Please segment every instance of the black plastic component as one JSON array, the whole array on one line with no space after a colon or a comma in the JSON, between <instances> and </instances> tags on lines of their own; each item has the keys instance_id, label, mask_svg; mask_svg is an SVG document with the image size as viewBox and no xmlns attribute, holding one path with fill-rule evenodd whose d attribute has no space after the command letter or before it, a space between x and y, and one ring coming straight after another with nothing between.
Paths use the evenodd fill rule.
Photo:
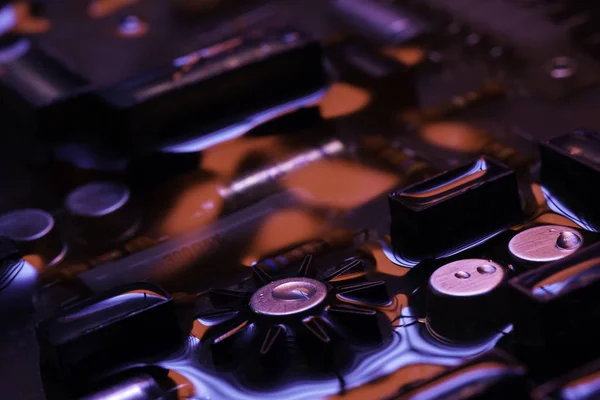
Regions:
<instances>
[{"instance_id":1,"label":"black plastic component","mask_svg":"<svg viewBox=\"0 0 600 400\"><path fill-rule=\"evenodd\" d=\"M600 187L594 183L600 179L600 133L583 130L577 130L553 138L542 143L540 147L541 155L541 182L546 192L547 200L550 205L585 228L592 230L600 229L600 214L597 205L600 200Z\"/></svg>"},{"instance_id":2,"label":"black plastic component","mask_svg":"<svg viewBox=\"0 0 600 400\"><path fill-rule=\"evenodd\" d=\"M551 380L539 386L532 391L532 400L562 400L579 399L592 400L600 397L600 383L597 378L600 373L600 359L595 360L564 375Z\"/></svg>"},{"instance_id":3,"label":"black plastic component","mask_svg":"<svg viewBox=\"0 0 600 400\"><path fill-rule=\"evenodd\" d=\"M514 340L520 345L523 354L532 356L532 362L544 364L550 368L552 363L561 368L571 366L587 361L596 354L587 350L595 347L599 331L597 322L600 317L600 308L598 294L600 287L600 244L595 244L559 261L548 264L512 279L509 283L512 293L509 297L511 304ZM547 355L545 357L534 357L535 352Z\"/></svg>"},{"instance_id":4,"label":"black plastic component","mask_svg":"<svg viewBox=\"0 0 600 400\"><path fill-rule=\"evenodd\" d=\"M516 175L513 170L487 157L482 157L475 161L405 188L389 195L389 204L391 216L391 232L392 242L395 252L404 258L415 260L438 257L462 248L517 223L523 216Z\"/></svg>"},{"instance_id":5,"label":"black plastic component","mask_svg":"<svg viewBox=\"0 0 600 400\"><path fill-rule=\"evenodd\" d=\"M339 78L343 81L360 87L367 88L375 93L379 100L393 101L395 107L416 107L418 103L418 95L413 74L409 67L382 53L379 48L360 41L354 38L330 46L326 50L326 54Z\"/></svg>"},{"instance_id":6,"label":"black plastic component","mask_svg":"<svg viewBox=\"0 0 600 400\"><path fill-rule=\"evenodd\" d=\"M327 80L323 67L321 46L297 30L288 29L280 31L259 32L252 36L235 36L177 59L170 66L107 88L101 91L100 95L108 105L108 115L111 132L124 135L129 144L143 144L147 146L148 141L167 141L177 134L197 136L210 133L241 122L258 112L268 110L281 104L314 94L326 86Z\"/></svg>"},{"instance_id":7,"label":"black plastic component","mask_svg":"<svg viewBox=\"0 0 600 400\"><path fill-rule=\"evenodd\" d=\"M40 356L43 376L50 381L56 381L68 385L85 387L88 383L109 375L111 371L128 363L156 357L176 348L182 342L182 335L170 295L152 283L139 283L118 288L59 310L51 317L41 322L37 328L37 335L40 348Z\"/></svg>"},{"instance_id":8,"label":"black plastic component","mask_svg":"<svg viewBox=\"0 0 600 400\"><path fill-rule=\"evenodd\" d=\"M48 142L61 138L69 137L74 132L79 134L87 127L95 125L90 119L94 102L92 98L87 96L88 82L36 47L25 38L16 38L13 43L2 50L20 55L11 60L0 63L3 71L0 75L0 109L5 118L9 118L16 121L20 130L35 134L42 140Z\"/></svg>"},{"instance_id":9,"label":"black plastic component","mask_svg":"<svg viewBox=\"0 0 600 400\"><path fill-rule=\"evenodd\" d=\"M484 355L466 362L457 367L450 369L431 379L410 384L405 386L394 396L389 399L405 400L417 398L434 398L438 400L447 400L504 399L508 398L515 399L529 399L527 383L525 376L526 369L510 356L498 350L494 350Z\"/></svg>"}]
</instances>

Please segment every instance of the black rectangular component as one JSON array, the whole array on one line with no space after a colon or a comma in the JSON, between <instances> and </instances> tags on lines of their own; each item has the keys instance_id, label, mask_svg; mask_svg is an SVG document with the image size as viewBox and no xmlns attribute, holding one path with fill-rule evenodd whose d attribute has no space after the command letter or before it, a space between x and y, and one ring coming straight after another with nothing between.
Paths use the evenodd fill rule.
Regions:
<instances>
[{"instance_id":1,"label":"black rectangular component","mask_svg":"<svg viewBox=\"0 0 600 400\"><path fill-rule=\"evenodd\" d=\"M0 116L14 120L20 132L26 132L35 134L44 141L68 137L70 132L79 130L81 126L90 125L90 111L93 107L93 99L86 95L90 84L77 74L64 66L25 39L21 39L12 44L12 50L15 55L11 60L0 63Z\"/></svg>"},{"instance_id":2,"label":"black rectangular component","mask_svg":"<svg viewBox=\"0 0 600 400\"><path fill-rule=\"evenodd\" d=\"M108 106L109 130L126 135L130 144L150 140L164 140L180 132L186 132L197 136L204 133L210 133L241 122L252 115L269 110L284 103L314 95L325 88L327 81L323 66L321 45L293 28L275 31L266 31L232 37L176 59L170 65L139 78L128 80L102 90L100 95Z\"/></svg>"},{"instance_id":3,"label":"black rectangular component","mask_svg":"<svg viewBox=\"0 0 600 400\"><path fill-rule=\"evenodd\" d=\"M155 285L148 283L138 283L111 290L58 311L54 316L41 322L37 328L37 335L40 346L41 365L54 375L54 379L80 385L95 379L98 374L108 374L111 370L125 363L156 356L167 351L172 350L181 342L182 336L170 295Z\"/></svg>"},{"instance_id":4,"label":"black rectangular component","mask_svg":"<svg viewBox=\"0 0 600 400\"><path fill-rule=\"evenodd\" d=\"M588 229L597 231L600 227L600 214L597 210L597 205L600 200L600 187L596 184L600 179L600 135L596 132L577 130L553 138L540 144L541 164L540 174L542 186L546 190L549 203L564 212L581 225Z\"/></svg>"},{"instance_id":5,"label":"black rectangular component","mask_svg":"<svg viewBox=\"0 0 600 400\"><path fill-rule=\"evenodd\" d=\"M529 399L525 375L527 369L502 351L494 350L486 354L450 369L431 379L404 386L394 398L398 400L419 399L455 400L496 399Z\"/></svg>"},{"instance_id":6,"label":"black rectangular component","mask_svg":"<svg viewBox=\"0 0 600 400\"><path fill-rule=\"evenodd\" d=\"M393 247L397 254L411 260L420 260L425 258L442 256L491 235L516 223L523 217L516 175L513 170L487 157L482 157L468 164L440 174L422 182L407 187L388 196L391 215L391 234Z\"/></svg>"},{"instance_id":7,"label":"black rectangular component","mask_svg":"<svg viewBox=\"0 0 600 400\"><path fill-rule=\"evenodd\" d=\"M586 348L597 339L600 311L598 293L600 289L600 244L595 244L561 260L548 264L512 279L509 284L513 293L510 297L513 316L514 336L517 342L523 345L538 348L546 353L551 348L560 349L565 357L552 356L563 364L567 358L586 356Z\"/></svg>"}]
</instances>

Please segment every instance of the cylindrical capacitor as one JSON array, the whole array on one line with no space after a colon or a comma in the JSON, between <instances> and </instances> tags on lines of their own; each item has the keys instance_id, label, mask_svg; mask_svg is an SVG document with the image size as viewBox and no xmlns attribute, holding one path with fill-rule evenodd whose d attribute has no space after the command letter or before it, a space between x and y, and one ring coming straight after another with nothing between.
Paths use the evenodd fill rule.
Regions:
<instances>
[{"instance_id":1,"label":"cylindrical capacitor","mask_svg":"<svg viewBox=\"0 0 600 400\"><path fill-rule=\"evenodd\" d=\"M70 193L65 202L65 207L69 215L74 236L74 240L85 245L100 246L121 241L131 236L139 224L139 219L133 207L129 188L119 183L105 181L90 183L79 187Z\"/></svg>"},{"instance_id":2,"label":"cylindrical capacitor","mask_svg":"<svg viewBox=\"0 0 600 400\"><path fill-rule=\"evenodd\" d=\"M475 341L487 338L498 332L506 322L503 302L504 292L505 271L503 267L493 261L482 259L463 259L446 264L435 271L430 277L427 292L427 315L426 322L428 330L436 339L447 342L460 341Z\"/></svg>"},{"instance_id":3,"label":"cylindrical capacitor","mask_svg":"<svg viewBox=\"0 0 600 400\"><path fill-rule=\"evenodd\" d=\"M10 212L0 216L0 235L8 237L15 242L22 254L27 255L34 254L42 258L45 265L53 265L59 262L64 256L66 251L66 247L56 227L54 218L48 212L38 209L22 209Z\"/></svg>"}]
</instances>

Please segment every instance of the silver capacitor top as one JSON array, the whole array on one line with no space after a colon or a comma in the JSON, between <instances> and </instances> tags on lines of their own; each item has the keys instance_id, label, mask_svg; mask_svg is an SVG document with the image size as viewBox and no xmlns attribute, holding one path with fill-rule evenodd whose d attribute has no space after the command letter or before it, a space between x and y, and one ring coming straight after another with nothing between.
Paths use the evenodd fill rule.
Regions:
<instances>
[{"instance_id":1,"label":"silver capacitor top","mask_svg":"<svg viewBox=\"0 0 600 400\"><path fill-rule=\"evenodd\" d=\"M6 236L15 242L22 254L35 254L42 258L46 265L53 265L59 262L64 256L66 252L66 247L57 229L53 216L44 210L38 209L20 209L4 214L0 216L0 236Z\"/></svg>"},{"instance_id":2,"label":"silver capacitor top","mask_svg":"<svg viewBox=\"0 0 600 400\"><path fill-rule=\"evenodd\" d=\"M135 231L139 223L139 219L132 205L130 189L121 183L104 181L88 183L77 188L68 195L65 202L65 207L70 218L74 235L76 241L88 245L96 245L117 242L131 236Z\"/></svg>"}]
</instances>

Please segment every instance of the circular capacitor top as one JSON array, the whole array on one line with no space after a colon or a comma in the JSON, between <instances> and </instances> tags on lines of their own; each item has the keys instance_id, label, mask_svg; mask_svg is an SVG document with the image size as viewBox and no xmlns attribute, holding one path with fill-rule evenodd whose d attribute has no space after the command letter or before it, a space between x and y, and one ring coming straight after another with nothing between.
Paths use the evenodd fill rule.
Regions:
<instances>
[{"instance_id":1,"label":"circular capacitor top","mask_svg":"<svg viewBox=\"0 0 600 400\"><path fill-rule=\"evenodd\" d=\"M250 301L250 306L253 311L259 314L274 316L285 316L300 313L308 310L322 303L325 299L327 295L327 287L323 282L308 278L301 278L295 277L274 281L260 288L252 297Z\"/></svg>"},{"instance_id":2,"label":"circular capacitor top","mask_svg":"<svg viewBox=\"0 0 600 400\"><path fill-rule=\"evenodd\" d=\"M38 209L20 209L0 216L0 236L4 236L14 241L24 255L35 254L43 258L45 265L52 265L60 261L66 252L66 248L55 226L55 221L53 217L45 211Z\"/></svg>"},{"instance_id":3,"label":"circular capacitor top","mask_svg":"<svg viewBox=\"0 0 600 400\"><path fill-rule=\"evenodd\" d=\"M0 216L0 234L9 238L17 242L26 242L38 239L49 233L54 228L54 218L48 213L42 210L36 209L21 209Z\"/></svg>"},{"instance_id":4,"label":"circular capacitor top","mask_svg":"<svg viewBox=\"0 0 600 400\"><path fill-rule=\"evenodd\" d=\"M504 269L498 264L488 260L482 259L465 259L449 263L437 269L431 276L429 282L430 287L433 293L444 296L459 297L479 296L489 293L499 286L504 279L505 275Z\"/></svg>"},{"instance_id":5,"label":"circular capacitor top","mask_svg":"<svg viewBox=\"0 0 600 400\"><path fill-rule=\"evenodd\" d=\"M522 260L533 262L548 262L561 259L573 253L583 245L583 239L581 235L577 230L565 226L555 225L544 225L531 228L521 232L513 237L508 245L510 251L512 255Z\"/></svg>"},{"instance_id":6,"label":"circular capacitor top","mask_svg":"<svg viewBox=\"0 0 600 400\"><path fill-rule=\"evenodd\" d=\"M66 200L66 207L71 214L87 217L101 217L112 213L120 209L129 201L130 195L130 191L126 186L112 182L94 182L79 187L69 194Z\"/></svg>"}]
</instances>

